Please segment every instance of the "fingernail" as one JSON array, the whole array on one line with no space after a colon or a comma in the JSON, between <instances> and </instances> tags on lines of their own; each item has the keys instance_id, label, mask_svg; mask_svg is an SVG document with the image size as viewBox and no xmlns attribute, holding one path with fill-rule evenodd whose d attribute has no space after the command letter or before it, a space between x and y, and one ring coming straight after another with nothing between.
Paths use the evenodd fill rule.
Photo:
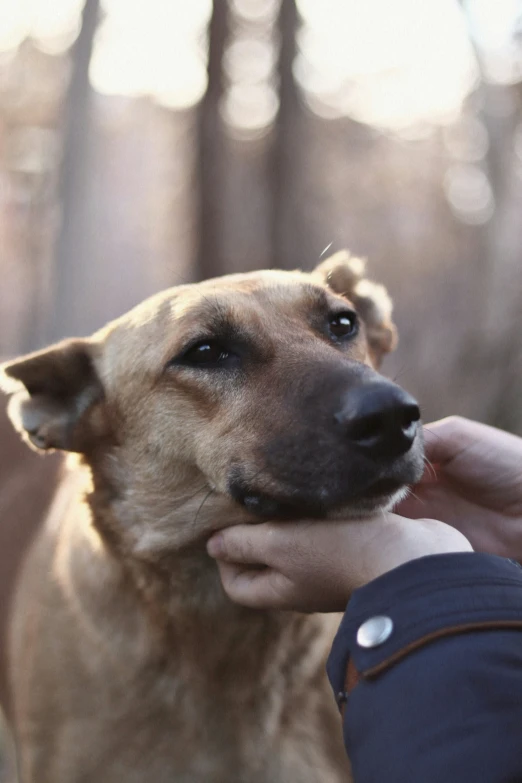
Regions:
<instances>
[{"instance_id":1,"label":"fingernail","mask_svg":"<svg viewBox=\"0 0 522 783\"><path fill-rule=\"evenodd\" d=\"M224 553L223 536L219 533L214 535L208 540L207 545L207 551L210 556L214 558L217 558Z\"/></svg>"}]
</instances>

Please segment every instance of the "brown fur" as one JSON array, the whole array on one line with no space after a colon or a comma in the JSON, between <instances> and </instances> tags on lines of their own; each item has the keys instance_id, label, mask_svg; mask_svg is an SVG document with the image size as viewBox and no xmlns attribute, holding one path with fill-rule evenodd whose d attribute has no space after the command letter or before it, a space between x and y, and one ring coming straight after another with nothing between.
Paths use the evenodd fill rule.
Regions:
<instances>
[{"instance_id":1,"label":"brown fur","mask_svg":"<svg viewBox=\"0 0 522 783\"><path fill-rule=\"evenodd\" d=\"M6 712L10 713L6 665L7 633L10 609L17 575L24 555L36 531L43 521L56 487L56 482L61 462L60 456L56 454L45 459L26 448L14 430L6 414L4 406L0 404L0 704Z\"/></svg>"},{"instance_id":2,"label":"brown fur","mask_svg":"<svg viewBox=\"0 0 522 783\"><path fill-rule=\"evenodd\" d=\"M356 514L371 507L367 498L349 495L351 455L340 474L336 435L329 432L333 389L365 376L395 341L390 302L384 291L362 279L362 262L339 255L310 275L273 271L231 276L158 294L87 340L70 341L4 366L4 385L14 393L9 410L17 427L36 448L69 450L81 454L60 487L50 514L25 564L11 627L10 665L14 704L14 723L22 783L141 782L342 783L348 776L339 716L323 670L337 618L248 610L232 604L224 595L214 563L206 556L205 543L212 530L256 518L238 499L243 489L276 510L305 508L320 495L322 514ZM224 371L187 367L180 358L190 341L217 337L241 356L241 368ZM356 307L365 322L358 336L340 347L325 333L328 311Z\"/></svg>"}]
</instances>

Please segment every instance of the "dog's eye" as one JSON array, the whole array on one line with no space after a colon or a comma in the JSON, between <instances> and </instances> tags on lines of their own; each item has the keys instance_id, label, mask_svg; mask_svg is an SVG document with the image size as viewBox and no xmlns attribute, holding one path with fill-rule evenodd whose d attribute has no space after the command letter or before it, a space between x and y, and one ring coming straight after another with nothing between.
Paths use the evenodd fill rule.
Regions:
<instances>
[{"instance_id":1,"label":"dog's eye","mask_svg":"<svg viewBox=\"0 0 522 783\"><path fill-rule=\"evenodd\" d=\"M203 366L218 366L225 365L234 355L218 342L211 340L199 342L193 346L183 355L182 360L184 364Z\"/></svg>"},{"instance_id":2,"label":"dog's eye","mask_svg":"<svg viewBox=\"0 0 522 783\"><path fill-rule=\"evenodd\" d=\"M329 331L334 338L339 339L355 335L358 326L355 312L347 311L331 317L329 321Z\"/></svg>"}]
</instances>

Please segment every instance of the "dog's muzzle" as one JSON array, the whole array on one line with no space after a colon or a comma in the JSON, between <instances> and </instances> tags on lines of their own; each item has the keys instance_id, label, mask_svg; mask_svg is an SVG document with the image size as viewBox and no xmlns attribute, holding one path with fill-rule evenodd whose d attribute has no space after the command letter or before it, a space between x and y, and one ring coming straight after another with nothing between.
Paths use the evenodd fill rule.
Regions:
<instances>
[{"instance_id":1,"label":"dog's muzzle","mask_svg":"<svg viewBox=\"0 0 522 783\"><path fill-rule=\"evenodd\" d=\"M234 499L255 515L265 518L319 518L346 507L366 510L383 505L408 484L417 482L422 475L423 463L422 437L420 433L420 411L416 400L400 387L369 370L370 378L365 375L341 394L308 398L301 406L302 418L306 423L300 429L269 437L254 461L243 463L236 459L229 476L229 491Z\"/></svg>"}]
</instances>

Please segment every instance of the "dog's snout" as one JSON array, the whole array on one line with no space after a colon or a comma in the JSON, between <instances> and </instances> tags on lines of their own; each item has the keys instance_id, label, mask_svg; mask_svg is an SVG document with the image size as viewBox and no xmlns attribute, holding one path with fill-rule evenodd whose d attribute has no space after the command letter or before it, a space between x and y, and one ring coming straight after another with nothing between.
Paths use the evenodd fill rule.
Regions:
<instances>
[{"instance_id":1,"label":"dog's snout","mask_svg":"<svg viewBox=\"0 0 522 783\"><path fill-rule=\"evenodd\" d=\"M343 427L345 436L358 447L374 458L393 458L405 453L410 449L415 438L420 418L419 406L414 398L398 386L388 382L377 382L369 384L362 384L351 390L344 398L341 411L335 414L336 421Z\"/></svg>"}]
</instances>

